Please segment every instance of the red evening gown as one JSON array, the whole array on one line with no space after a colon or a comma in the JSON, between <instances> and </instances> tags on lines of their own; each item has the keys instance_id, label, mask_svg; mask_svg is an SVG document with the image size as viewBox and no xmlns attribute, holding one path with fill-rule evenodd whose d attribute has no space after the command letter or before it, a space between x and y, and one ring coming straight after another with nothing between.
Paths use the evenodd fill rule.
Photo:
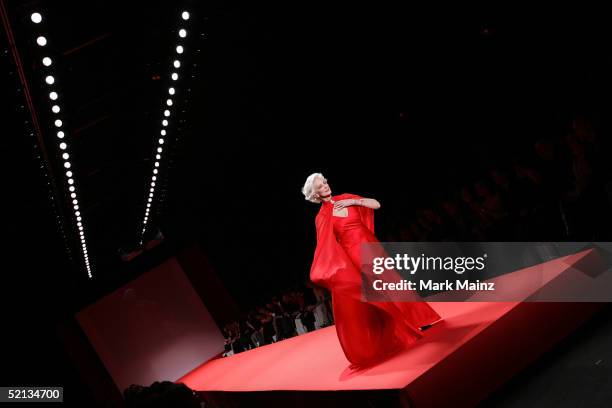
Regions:
<instances>
[{"instance_id":1,"label":"red evening gown","mask_svg":"<svg viewBox=\"0 0 612 408\"><path fill-rule=\"evenodd\" d=\"M333 203L324 201L316 218L317 245L310 274L313 283L323 286L331 291L335 325L339 340L345 355L353 367L365 367L374 365L418 340L423 335L419 328L439 320L440 316L425 302L366 302L362 300L361 288L360 257L361 242L379 242L374 234L373 210L363 206L349 206L347 217L333 216ZM350 194L343 194L333 197L334 201L361 197Z\"/></svg>"}]
</instances>

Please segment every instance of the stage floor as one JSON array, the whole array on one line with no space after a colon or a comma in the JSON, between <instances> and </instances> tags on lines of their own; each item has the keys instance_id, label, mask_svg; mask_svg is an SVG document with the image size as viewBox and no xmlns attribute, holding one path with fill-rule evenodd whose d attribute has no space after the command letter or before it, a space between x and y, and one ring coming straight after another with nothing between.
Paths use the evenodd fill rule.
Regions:
<instances>
[{"instance_id":1,"label":"stage floor","mask_svg":"<svg viewBox=\"0 0 612 408\"><path fill-rule=\"evenodd\" d=\"M395 389L402 388L426 372L513 308L517 303L430 303L445 320L426 331L424 337L409 349L372 368L354 373L347 369L349 363L342 352L334 327L329 327L228 357L210 361L179 380L191 388L200 391L312 390L350 390Z\"/></svg>"},{"instance_id":2,"label":"stage floor","mask_svg":"<svg viewBox=\"0 0 612 408\"><path fill-rule=\"evenodd\" d=\"M435 389L443 381L451 381L454 385L472 388L474 378L461 378L467 376L478 377L483 392L506 381L512 374L533 360L570 332L596 309L595 305L571 303L500 302L429 302L444 320L425 332L425 336L405 351L374 367L356 372L348 369L349 364L342 351L333 326L231 356L207 362L178 380L195 390L204 392L311 391L394 390L412 390L413 394L420 393L424 395L426 389ZM586 259L591 252L587 251L556 259L537 266L540 280L537 290L567 278L583 274L571 266ZM512 283L533 280L533 268L526 268L495 279L512 279ZM530 288L525 298L533 294L533 287L525 286Z\"/></svg>"}]
</instances>

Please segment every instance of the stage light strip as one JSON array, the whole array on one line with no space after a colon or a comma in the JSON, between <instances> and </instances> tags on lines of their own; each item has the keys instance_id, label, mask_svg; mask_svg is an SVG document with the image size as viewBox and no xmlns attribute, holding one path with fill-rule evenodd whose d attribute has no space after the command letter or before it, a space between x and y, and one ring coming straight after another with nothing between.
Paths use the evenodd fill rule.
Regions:
<instances>
[{"instance_id":1,"label":"stage light strip","mask_svg":"<svg viewBox=\"0 0 612 408\"><path fill-rule=\"evenodd\" d=\"M54 132L56 132L58 151L59 156L62 160L65 171L65 185L74 213L75 226L80 238L82 255L87 272L89 278L93 278L89 257L82 216L80 210L78 196L72 167L69 142L64 129L64 124L60 117L60 113L62 112L61 101L57 92L54 87L56 81L53 72L54 65L53 60L46 52L48 40L44 35L38 33L36 39L36 43L41 50L42 57L40 61L45 68L44 81L49 90L50 110L52 112ZM30 19L33 24L38 25L44 20L43 15L37 12L31 14Z\"/></svg>"},{"instance_id":2,"label":"stage light strip","mask_svg":"<svg viewBox=\"0 0 612 408\"><path fill-rule=\"evenodd\" d=\"M185 46L181 44L181 40L186 38L188 34L187 30L184 26L190 18L190 13L187 11L182 11L179 20L181 25L177 32L179 38L175 48L175 58L173 58L172 66L169 75L170 85L168 89L168 98L165 100L163 108L163 116L161 122L160 136L154 152L154 156L152 174L150 181L146 206L142 222L142 228L140 236L140 245L144 243L144 238L150 219L150 212L154 202L157 181L161 163L162 155L164 151L163 146L168 135L168 129L172 114L172 108L174 105L174 99L178 86L180 77L179 70L182 64L181 59L185 51Z\"/></svg>"}]
</instances>

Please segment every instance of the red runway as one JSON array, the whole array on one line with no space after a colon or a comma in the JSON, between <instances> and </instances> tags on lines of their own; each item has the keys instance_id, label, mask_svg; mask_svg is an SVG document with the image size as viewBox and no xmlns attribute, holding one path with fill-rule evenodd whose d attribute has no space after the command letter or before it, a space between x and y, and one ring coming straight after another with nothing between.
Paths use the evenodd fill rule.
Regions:
<instances>
[{"instance_id":1,"label":"red runway","mask_svg":"<svg viewBox=\"0 0 612 408\"><path fill-rule=\"evenodd\" d=\"M308 392L318 396L316 400L319 405L339 401L335 391L343 391L344 401L363 401L368 390L390 390L398 406L445 406L452 402L460 406L471 406L479 401L574 329L598 308L600 304L567 303L480 302L441 302L430 304L445 320L427 331L425 337L409 349L375 367L356 373L347 370L349 364L341 349L333 326L225 358L209 361L178 380L207 397L219 401L221 395L225 405L241 406L240 401L258 399L274 406L275 401L280 405L308 399ZM588 255L588 251L546 263L547 277L542 286L562 276L572 265ZM528 276L530 268L512 273Z\"/></svg>"}]
</instances>

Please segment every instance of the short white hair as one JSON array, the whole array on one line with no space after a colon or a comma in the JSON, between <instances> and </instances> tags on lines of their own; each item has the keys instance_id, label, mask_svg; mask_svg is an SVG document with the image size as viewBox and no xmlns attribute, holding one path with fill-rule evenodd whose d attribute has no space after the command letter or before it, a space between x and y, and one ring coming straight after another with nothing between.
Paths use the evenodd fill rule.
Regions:
<instances>
[{"instance_id":1,"label":"short white hair","mask_svg":"<svg viewBox=\"0 0 612 408\"><path fill-rule=\"evenodd\" d=\"M315 203L319 203L322 201L315 197L315 192L314 183L317 177L324 178L324 176L320 173L313 173L308 176L304 185L302 189L302 193L304 194L306 200Z\"/></svg>"}]
</instances>

